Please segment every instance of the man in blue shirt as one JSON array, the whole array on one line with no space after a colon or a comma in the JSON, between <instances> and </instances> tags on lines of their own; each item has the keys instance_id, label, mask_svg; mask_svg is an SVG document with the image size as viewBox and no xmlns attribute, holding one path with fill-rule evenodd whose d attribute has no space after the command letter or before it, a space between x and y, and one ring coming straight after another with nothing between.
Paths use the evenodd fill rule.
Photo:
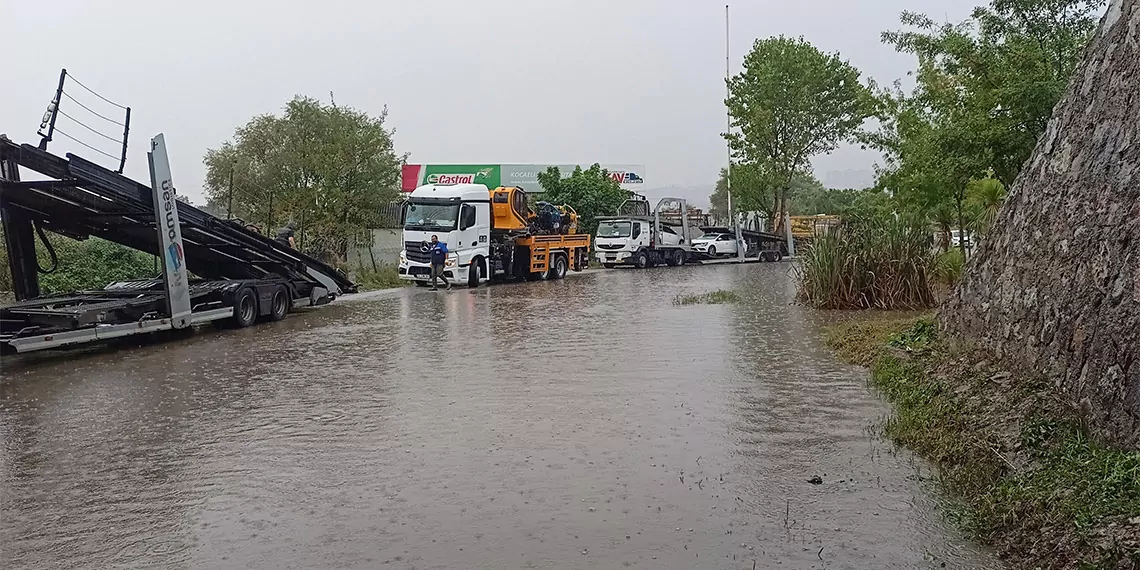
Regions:
<instances>
[{"instance_id":1,"label":"man in blue shirt","mask_svg":"<svg viewBox=\"0 0 1140 570\"><path fill-rule=\"evenodd\" d=\"M437 277L442 280L448 289L451 289L451 284L444 274L445 264L448 254L448 252L446 244L439 242L437 235L432 235L429 247L429 251L431 255L431 291L437 291Z\"/></svg>"}]
</instances>

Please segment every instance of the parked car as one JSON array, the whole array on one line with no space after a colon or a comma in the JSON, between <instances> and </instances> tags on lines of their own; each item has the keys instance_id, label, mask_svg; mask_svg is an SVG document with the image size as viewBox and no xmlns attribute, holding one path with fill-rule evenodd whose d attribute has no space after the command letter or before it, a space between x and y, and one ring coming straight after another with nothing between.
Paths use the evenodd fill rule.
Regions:
<instances>
[{"instance_id":1,"label":"parked car","mask_svg":"<svg viewBox=\"0 0 1140 570\"><path fill-rule=\"evenodd\" d=\"M736 255L738 248L737 242L735 236L731 234L705 234L693 240L693 249L713 257L721 255Z\"/></svg>"}]
</instances>

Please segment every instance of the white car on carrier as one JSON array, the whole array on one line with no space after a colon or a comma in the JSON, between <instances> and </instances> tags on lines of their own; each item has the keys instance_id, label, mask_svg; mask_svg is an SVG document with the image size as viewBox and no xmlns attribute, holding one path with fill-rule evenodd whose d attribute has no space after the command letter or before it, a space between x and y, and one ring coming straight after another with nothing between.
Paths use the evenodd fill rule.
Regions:
<instances>
[{"instance_id":1,"label":"white car on carrier","mask_svg":"<svg viewBox=\"0 0 1140 570\"><path fill-rule=\"evenodd\" d=\"M735 235L724 233L710 233L699 236L693 240L693 250L714 257L725 255L736 255L738 250L738 245Z\"/></svg>"}]
</instances>

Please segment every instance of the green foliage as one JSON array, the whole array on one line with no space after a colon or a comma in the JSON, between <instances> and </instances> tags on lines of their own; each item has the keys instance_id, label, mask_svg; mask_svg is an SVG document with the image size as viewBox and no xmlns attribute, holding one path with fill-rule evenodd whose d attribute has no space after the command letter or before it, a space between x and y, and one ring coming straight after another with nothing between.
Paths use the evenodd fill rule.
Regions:
<instances>
[{"instance_id":1,"label":"green foliage","mask_svg":"<svg viewBox=\"0 0 1140 570\"><path fill-rule=\"evenodd\" d=\"M947 249L938 255L935 266L934 275L935 281L946 286L952 286L959 280L963 272L965 263L965 259L959 249Z\"/></svg>"},{"instance_id":2,"label":"green foliage","mask_svg":"<svg viewBox=\"0 0 1140 570\"><path fill-rule=\"evenodd\" d=\"M367 291L394 288L408 286L408 282L400 279L397 266L392 264L382 263L377 264L375 268L369 267L362 267L355 271L353 281L357 284L359 291Z\"/></svg>"},{"instance_id":3,"label":"green foliage","mask_svg":"<svg viewBox=\"0 0 1140 570\"><path fill-rule=\"evenodd\" d=\"M557 167L551 167L538 175L538 180L545 192L544 199L555 204L572 206L579 215L578 229L580 233L594 234L597 230L598 216L614 215L623 201L629 198L629 193L621 188L619 184L610 177L607 171L596 164L585 170L577 166L570 176L564 178Z\"/></svg>"},{"instance_id":4,"label":"green foliage","mask_svg":"<svg viewBox=\"0 0 1140 570\"><path fill-rule=\"evenodd\" d=\"M739 301L739 297L736 293L726 290L717 290L711 292L699 294L679 294L674 297L672 304L676 306L699 304L719 304L734 303Z\"/></svg>"},{"instance_id":5,"label":"green foliage","mask_svg":"<svg viewBox=\"0 0 1140 570\"><path fill-rule=\"evenodd\" d=\"M795 191L790 202L789 208L791 215L815 215L820 214L839 215L845 222L854 223L875 220L883 220L893 215L896 205L890 194L876 188L858 189L830 189L819 186Z\"/></svg>"},{"instance_id":6,"label":"green foliage","mask_svg":"<svg viewBox=\"0 0 1140 570\"><path fill-rule=\"evenodd\" d=\"M348 107L328 105L307 97L296 97L286 105L282 116L266 115L257 116L235 131L234 140L207 151L204 159L207 169L205 188L211 210L225 212L229 206L231 174L233 182L232 202L234 215L264 228L269 235L290 220L298 224L297 238L301 249L337 264L343 263L350 244L368 229L377 226L382 210L398 195L401 158L394 153L391 130L385 128L386 110L375 117Z\"/></svg>"},{"instance_id":7,"label":"green foliage","mask_svg":"<svg viewBox=\"0 0 1140 570\"><path fill-rule=\"evenodd\" d=\"M927 350L936 339L937 335L937 326L933 318L920 318L908 330L899 332L891 336L887 342L888 346L903 349L910 352Z\"/></svg>"},{"instance_id":8,"label":"green foliage","mask_svg":"<svg viewBox=\"0 0 1140 570\"><path fill-rule=\"evenodd\" d=\"M916 87L908 93L897 86L879 93L880 131L862 136L864 141L884 152L885 166L879 176L879 186L892 191L905 209L935 221L948 236L951 227L986 232L1002 199L1036 144L1082 55L1083 48L1096 26L1096 14L1104 4L1103 0L993 0L989 7L978 7L967 21L957 24L939 24L927 16L906 12L901 17L905 30L883 33L883 41L917 57Z\"/></svg>"},{"instance_id":9,"label":"green foliage","mask_svg":"<svg viewBox=\"0 0 1140 570\"><path fill-rule=\"evenodd\" d=\"M802 262L798 267L798 300L819 309L862 309L915 310L933 306L935 301L931 286L931 279L934 261L931 251L929 234L924 226L891 217L859 224L844 224L836 230L818 237L802 254Z\"/></svg>"},{"instance_id":10,"label":"green foliage","mask_svg":"<svg viewBox=\"0 0 1140 570\"><path fill-rule=\"evenodd\" d=\"M52 295L84 290L101 289L114 281L150 278L161 276L161 269L157 266L154 256L111 242L94 237L80 241L47 232L47 236L55 251L58 265L51 273L40 273L39 278L42 295ZM11 275L8 270L8 253L6 248L0 248L0 291L12 291ZM47 249L37 236L36 247L38 263L41 268L51 270L52 262ZM0 242L4 234L0 232Z\"/></svg>"},{"instance_id":11,"label":"green foliage","mask_svg":"<svg viewBox=\"0 0 1140 570\"><path fill-rule=\"evenodd\" d=\"M968 208L974 220L973 229L982 236L988 233L1007 194L1006 186L999 180L993 177L992 171L983 178L970 181L967 186L967 200Z\"/></svg>"},{"instance_id":12,"label":"green foliage","mask_svg":"<svg viewBox=\"0 0 1140 570\"><path fill-rule=\"evenodd\" d=\"M744 60L744 71L728 80L729 94L726 102L735 132L725 133L735 162L750 170L748 174L755 183L752 188L743 184L740 195L741 207L750 200L754 203L771 203L770 207L752 209L772 212L777 220L782 219L795 177L808 169L812 156L832 152L841 142L851 139L872 109L872 98L869 90L861 84L859 71L835 54L825 54L804 40L780 36L757 41Z\"/></svg>"}]
</instances>

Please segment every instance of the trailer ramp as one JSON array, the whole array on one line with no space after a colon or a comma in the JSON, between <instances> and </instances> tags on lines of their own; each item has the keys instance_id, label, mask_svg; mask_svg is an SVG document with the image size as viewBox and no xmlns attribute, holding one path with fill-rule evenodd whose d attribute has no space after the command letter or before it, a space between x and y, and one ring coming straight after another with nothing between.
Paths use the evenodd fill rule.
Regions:
<instances>
[{"instance_id":1,"label":"trailer ramp","mask_svg":"<svg viewBox=\"0 0 1140 570\"><path fill-rule=\"evenodd\" d=\"M153 193L149 187L73 154L60 157L30 145L0 139L0 214L10 255L16 296L20 300L40 297L34 239L45 230L78 239L94 236L154 255L161 255L156 225ZM182 234L186 267L196 276L209 281L231 280L282 279L287 282L293 299L315 305L325 303L341 293L355 291L355 286L346 275L318 259L284 246L233 221L220 219L179 200L177 210ZM46 180L20 181L18 166L45 176Z\"/></svg>"}]
</instances>

